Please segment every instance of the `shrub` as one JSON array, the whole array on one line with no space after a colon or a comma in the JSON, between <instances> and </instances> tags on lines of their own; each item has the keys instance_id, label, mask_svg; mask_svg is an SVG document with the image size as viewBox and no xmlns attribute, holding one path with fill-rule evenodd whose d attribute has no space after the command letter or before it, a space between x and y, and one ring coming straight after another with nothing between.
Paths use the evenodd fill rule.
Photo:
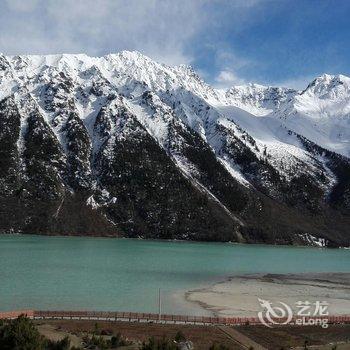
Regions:
<instances>
[{"instance_id":1,"label":"shrub","mask_svg":"<svg viewBox=\"0 0 350 350\"><path fill-rule=\"evenodd\" d=\"M65 337L64 339L57 341L48 340L46 343L45 349L48 350L69 350L70 348L70 341L69 337Z\"/></svg>"},{"instance_id":2,"label":"shrub","mask_svg":"<svg viewBox=\"0 0 350 350\"><path fill-rule=\"evenodd\" d=\"M177 342L184 342L186 341L186 337L185 336L182 332L180 329L180 332L179 330L175 336L174 340Z\"/></svg>"},{"instance_id":3,"label":"shrub","mask_svg":"<svg viewBox=\"0 0 350 350\"><path fill-rule=\"evenodd\" d=\"M23 315L20 315L17 319L7 322L3 324L0 330L0 349L5 350L43 350L45 345L45 341L43 336L41 336L39 332L30 319Z\"/></svg>"},{"instance_id":4,"label":"shrub","mask_svg":"<svg viewBox=\"0 0 350 350\"><path fill-rule=\"evenodd\" d=\"M41 335L32 321L23 314L16 319L8 321L2 321L0 324L0 350L5 350L70 350L70 341L68 337L58 341L47 340Z\"/></svg>"},{"instance_id":5,"label":"shrub","mask_svg":"<svg viewBox=\"0 0 350 350\"><path fill-rule=\"evenodd\" d=\"M131 345L129 344L131 343L123 339L120 333L116 334L118 335L112 336L112 337L110 341L110 347L113 348L117 348L121 346Z\"/></svg>"},{"instance_id":6,"label":"shrub","mask_svg":"<svg viewBox=\"0 0 350 350\"><path fill-rule=\"evenodd\" d=\"M177 348L176 344L168 339L164 338L161 340L154 340L156 339L152 337L145 343L143 343L141 350L177 350Z\"/></svg>"}]
</instances>

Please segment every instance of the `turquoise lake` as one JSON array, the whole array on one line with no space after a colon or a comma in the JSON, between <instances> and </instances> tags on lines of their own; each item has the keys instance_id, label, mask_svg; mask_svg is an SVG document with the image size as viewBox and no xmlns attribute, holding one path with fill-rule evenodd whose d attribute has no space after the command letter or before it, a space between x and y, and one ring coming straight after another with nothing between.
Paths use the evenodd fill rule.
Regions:
<instances>
[{"instance_id":1,"label":"turquoise lake","mask_svg":"<svg viewBox=\"0 0 350 350\"><path fill-rule=\"evenodd\" d=\"M183 292L213 283L234 275L254 273L346 272L350 272L350 251L341 249L325 249L298 247L212 243L153 241L125 239L73 237L55 237L16 235L0 235L0 310L23 309L97 310L157 312L158 298L158 289L161 288L164 313L183 314L206 314L198 306L185 301Z\"/></svg>"}]
</instances>

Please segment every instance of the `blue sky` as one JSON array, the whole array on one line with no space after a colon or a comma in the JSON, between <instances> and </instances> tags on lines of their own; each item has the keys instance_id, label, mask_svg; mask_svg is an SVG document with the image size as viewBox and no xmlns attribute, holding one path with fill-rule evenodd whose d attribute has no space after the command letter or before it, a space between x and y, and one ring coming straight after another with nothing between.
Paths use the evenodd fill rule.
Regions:
<instances>
[{"instance_id":1,"label":"blue sky","mask_svg":"<svg viewBox=\"0 0 350 350\"><path fill-rule=\"evenodd\" d=\"M323 73L350 75L350 1L344 0L179 0L74 0L0 0L0 52L8 54L85 53L92 55L101 55L122 50L137 50L161 62L172 65L183 63L192 65L206 81L219 87L223 87L250 82L303 88L313 78Z\"/></svg>"}]
</instances>

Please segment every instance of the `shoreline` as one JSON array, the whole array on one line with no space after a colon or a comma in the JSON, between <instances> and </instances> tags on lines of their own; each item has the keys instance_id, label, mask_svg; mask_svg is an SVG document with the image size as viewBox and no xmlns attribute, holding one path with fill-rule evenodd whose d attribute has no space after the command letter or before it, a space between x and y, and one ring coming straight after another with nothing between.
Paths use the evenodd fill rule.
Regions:
<instances>
[{"instance_id":1,"label":"shoreline","mask_svg":"<svg viewBox=\"0 0 350 350\"><path fill-rule=\"evenodd\" d=\"M133 237L129 237L114 235L110 235L106 234L96 235L72 234L68 233L64 234L60 234L48 233L49 234L31 233L15 232L11 233L7 232L0 232L0 236L19 236L24 237L28 236L43 237L53 237L76 238L92 238L90 239L98 238L109 239L113 239L144 241L172 242L176 243L213 244L226 244L242 246L260 246L279 247L302 248L325 249L330 250L339 249L350 250L350 246L348 247L342 246L338 246L330 247L326 246L294 244L261 243L261 242L246 243L231 241L204 241L190 240L178 239L156 238Z\"/></svg>"},{"instance_id":2,"label":"shoreline","mask_svg":"<svg viewBox=\"0 0 350 350\"><path fill-rule=\"evenodd\" d=\"M206 287L187 291L184 297L189 302L195 303L202 308L218 317L256 317L259 311L263 310L258 300L259 298L265 300L271 301L274 305L278 306L280 301L289 305L295 314L298 310L296 303L299 301L306 301L310 302L310 310L314 310L316 302L326 301L329 305L327 309L331 315L344 315L350 313L350 273L326 273L277 274L252 274L232 276L222 281L214 283Z\"/></svg>"}]
</instances>

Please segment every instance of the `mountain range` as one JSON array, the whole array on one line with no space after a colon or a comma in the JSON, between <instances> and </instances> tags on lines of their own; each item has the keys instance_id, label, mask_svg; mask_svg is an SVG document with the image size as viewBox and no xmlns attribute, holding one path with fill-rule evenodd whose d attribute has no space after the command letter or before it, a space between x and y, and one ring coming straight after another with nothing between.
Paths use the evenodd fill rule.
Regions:
<instances>
[{"instance_id":1,"label":"mountain range","mask_svg":"<svg viewBox=\"0 0 350 350\"><path fill-rule=\"evenodd\" d=\"M316 245L329 247L350 246L350 78L342 75L323 75L313 80L303 91L252 84L233 87L227 90L216 89L203 81L191 67L184 65L173 67L160 64L137 52L124 51L102 57L69 54L55 55L0 56L0 232L78 235L88 235L259 243Z\"/></svg>"}]
</instances>

